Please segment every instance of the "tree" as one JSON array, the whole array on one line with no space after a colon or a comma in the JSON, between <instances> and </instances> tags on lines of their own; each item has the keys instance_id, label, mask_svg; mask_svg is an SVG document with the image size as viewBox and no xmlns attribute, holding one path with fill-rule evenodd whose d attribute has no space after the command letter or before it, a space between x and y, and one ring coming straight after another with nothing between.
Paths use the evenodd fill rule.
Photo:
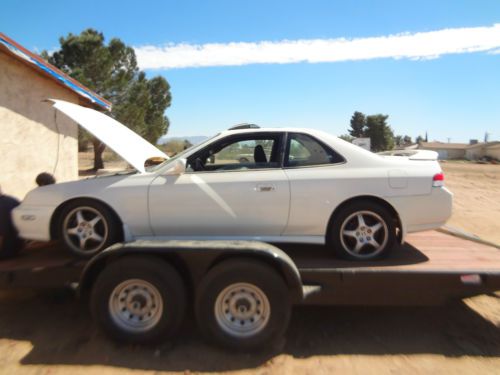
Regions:
<instances>
[{"instance_id":1,"label":"tree","mask_svg":"<svg viewBox=\"0 0 500 375\"><path fill-rule=\"evenodd\" d=\"M396 135L394 138L394 142L396 146L402 146L403 144L403 136L399 135Z\"/></svg>"},{"instance_id":2,"label":"tree","mask_svg":"<svg viewBox=\"0 0 500 375\"><path fill-rule=\"evenodd\" d=\"M371 141L371 149L376 152L388 150L393 149L394 145L394 135L392 130L387 123L388 115L376 114L378 115L371 115L366 117L366 125L365 136L370 137Z\"/></svg>"},{"instance_id":3,"label":"tree","mask_svg":"<svg viewBox=\"0 0 500 375\"><path fill-rule=\"evenodd\" d=\"M402 136L403 135L397 135L394 137L394 141L395 145L400 146L407 146L412 144L412 140L410 136L406 135Z\"/></svg>"},{"instance_id":4,"label":"tree","mask_svg":"<svg viewBox=\"0 0 500 375\"><path fill-rule=\"evenodd\" d=\"M344 135L340 135L339 138L344 140L350 143L352 143L352 141L356 138L348 134L342 134Z\"/></svg>"},{"instance_id":5,"label":"tree","mask_svg":"<svg viewBox=\"0 0 500 375\"><path fill-rule=\"evenodd\" d=\"M424 142L424 138L420 135L419 134L416 138L416 143L419 144L423 142Z\"/></svg>"},{"instance_id":6,"label":"tree","mask_svg":"<svg viewBox=\"0 0 500 375\"><path fill-rule=\"evenodd\" d=\"M363 137L365 136L366 124L366 118L364 114L360 112L357 111L356 110L351 118L350 123L351 129L349 129L349 134L353 137L360 138L358 137Z\"/></svg>"},{"instance_id":7,"label":"tree","mask_svg":"<svg viewBox=\"0 0 500 375\"><path fill-rule=\"evenodd\" d=\"M92 29L86 29L79 35L69 34L65 37L60 38L60 49L49 55L46 51L42 52L42 57L101 96L112 102L113 106L112 116L154 144L167 130L169 123L163 112L170 106L171 100L170 87L164 77L156 77L149 80L138 69L135 53L132 47L126 46L120 39L114 38L106 45L103 34ZM102 157L105 145L94 137L90 137L94 147L94 169L104 168ZM84 133L78 138L85 137Z\"/></svg>"}]
</instances>

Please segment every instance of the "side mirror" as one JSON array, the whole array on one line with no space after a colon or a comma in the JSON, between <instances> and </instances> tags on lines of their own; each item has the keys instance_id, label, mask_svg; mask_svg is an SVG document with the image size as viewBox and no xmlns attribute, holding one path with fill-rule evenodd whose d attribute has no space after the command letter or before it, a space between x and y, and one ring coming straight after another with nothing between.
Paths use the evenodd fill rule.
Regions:
<instances>
[{"instance_id":1,"label":"side mirror","mask_svg":"<svg viewBox=\"0 0 500 375\"><path fill-rule=\"evenodd\" d=\"M165 174L170 175L180 175L184 173L186 169L186 159L176 159L171 168L167 170Z\"/></svg>"}]
</instances>

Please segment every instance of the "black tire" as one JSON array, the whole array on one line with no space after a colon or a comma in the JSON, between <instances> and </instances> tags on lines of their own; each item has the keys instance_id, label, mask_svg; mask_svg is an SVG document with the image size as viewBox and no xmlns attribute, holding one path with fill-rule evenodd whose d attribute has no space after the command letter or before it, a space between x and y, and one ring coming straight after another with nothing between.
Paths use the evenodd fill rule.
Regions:
<instances>
[{"instance_id":1,"label":"black tire","mask_svg":"<svg viewBox=\"0 0 500 375\"><path fill-rule=\"evenodd\" d=\"M227 348L241 350L261 349L270 346L282 337L288 325L291 313L291 305L288 287L279 273L267 264L251 259L236 259L222 262L209 271L200 284L196 293L195 310L197 321L200 329L205 338ZM230 304L233 311L239 310L243 305L247 312L236 311L241 315L229 313L229 309L225 310ZM235 325L239 323L241 327L241 332ZM226 297L232 300L226 305Z\"/></svg>"},{"instance_id":2,"label":"black tire","mask_svg":"<svg viewBox=\"0 0 500 375\"><path fill-rule=\"evenodd\" d=\"M375 202L365 200L351 203L344 207L336 214L331 223L327 240L327 244L334 252L340 258L351 260L369 260L382 259L388 256L395 247L397 242L396 233L397 220L390 211L382 205ZM358 219L360 214L363 218L364 226ZM380 228L375 230L377 223L381 224ZM358 245L362 246L359 250L355 249ZM379 244L378 248L373 244ZM344 233L350 233L348 236Z\"/></svg>"},{"instance_id":3,"label":"black tire","mask_svg":"<svg viewBox=\"0 0 500 375\"><path fill-rule=\"evenodd\" d=\"M90 302L92 315L94 319L104 332L114 339L122 342L137 343L153 343L166 340L176 333L182 321L186 308L186 289L183 281L176 270L168 263L156 257L140 256L127 256L107 266L99 275L92 289ZM136 311L142 306L141 311Z\"/></svg>"},{"instance_id":4,"label":"black tire","mask_svg":"<svg viewBox=\"0 0 500 375\"><path fill-rule=\"evenodd\" d=\"M90 258L111 245L119 241L121 230L119 227L119 222L114 214L103 204L97 201L86 199L82 199L68 203L62 210L58 222L58 236L65 248L73 254L82 258ZM82 212L84 221L81 228L77 217L78 211ZM80 245L80 236L87 235L84 244L83 249ZM95 225L91 225L92 219L98 216L102 217ZM81 232L68 235L69 229ZM91 237L97 235L103 238L101 240L95 240Z\"/></svg>"}]
</instances>

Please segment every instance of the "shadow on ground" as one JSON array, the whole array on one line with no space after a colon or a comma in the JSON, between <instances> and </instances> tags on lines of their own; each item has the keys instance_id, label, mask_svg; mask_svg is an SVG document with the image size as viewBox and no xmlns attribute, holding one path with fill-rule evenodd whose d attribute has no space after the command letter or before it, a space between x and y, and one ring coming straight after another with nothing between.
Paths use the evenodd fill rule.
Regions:
<instances>
[{"instance_id":1,"label":"shadow on ground","mask_svg":"<svg viewBox=\"0 0 500 375\"><path fill-rule=\"evenodd\" d=\"M32 343L32 349L20 362L26 365L39 364L104 365L147 370L179 371L188 370L201 372L234 370L258 367L279 354L286 354L298 358L322 355L356 354L360 355L415 354L426 353L442 355L447 357L474 356L500 357L500 329L461 302L442 307L300 307L294 309L293 316L286 338L279 346L264 352L248 354L228 352L204 343L198 333L192 318L188 317L176 340L156 347L122 345L110 341L95 328L84 305L68 292L0 292L0 339L24 340Z\"/></svg>"}]
</instances>

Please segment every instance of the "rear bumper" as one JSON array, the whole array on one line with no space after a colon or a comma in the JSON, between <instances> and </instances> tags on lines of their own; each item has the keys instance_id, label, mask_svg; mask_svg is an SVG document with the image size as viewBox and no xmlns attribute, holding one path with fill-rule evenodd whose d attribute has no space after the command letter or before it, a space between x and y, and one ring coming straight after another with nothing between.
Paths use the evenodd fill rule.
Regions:
<instances>
[{"instance_id":1,"label":"rear bumper","mask_svg":"<svg viewBox=\"0 0 500 375\"><path fill-rule=\"evenodd\" d=\"M400 197L389 198L388 200L396 209L400 216L403 227L403 238L408 233L416 232L434 229L438 228L445 224L452 214L452 206L453 194L443 186L438 188L432 188L431 194L422 195L418 196Z\"/></svg>"},{"instance_id":2,"label":"rear bumper","mask_svg":"<svg viewBox=\"0 0 500 375\"><path fill-rule=\"evenodd\" d=\"M12 213L13 222L19 233L19 236L25 239L43 241L48 241L51 239L50 232L50 223L52 215L55 209L54 207L42 206L33 206L20 204L22 205L15 208Z\"/></svg>"}]
</instances>

